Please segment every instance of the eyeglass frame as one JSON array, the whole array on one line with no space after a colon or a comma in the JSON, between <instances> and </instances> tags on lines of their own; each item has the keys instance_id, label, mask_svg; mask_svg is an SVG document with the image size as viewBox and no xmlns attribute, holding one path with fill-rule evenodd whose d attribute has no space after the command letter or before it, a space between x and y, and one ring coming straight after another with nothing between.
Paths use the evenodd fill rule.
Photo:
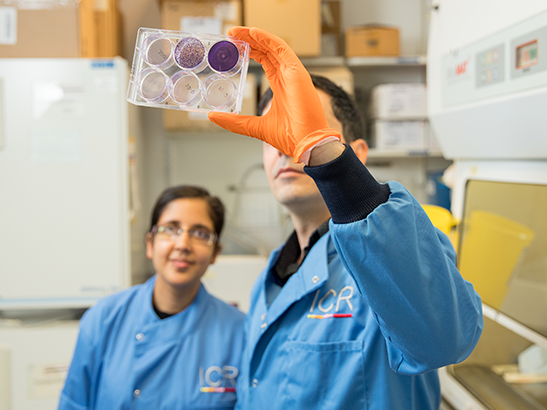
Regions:
<instances>
[{"instance_id":1,"label":"eyeglass frame","mask_svg":"<svg viewBox=\"0 0 547 410\"><path fill-rule=\"evenodd\" d=\"M170 234L172 242L174 242L185 232L187 232L191 240L204 245L210 246L216 243L218 239L218 235L214 232L210 232L206 227L192 227L188 229L173 226L165 225L154 225L150 231L151 236L155 236L157 233L169 233L164 231L168 229L176 230L176 235ZM198 237L193 236L191 232L195 232L199 229L209 231L210 237L207 242L201 242ZM159 228L164 228L164 230L160 232L158 232Z\"/></svg>"}]
</instances>

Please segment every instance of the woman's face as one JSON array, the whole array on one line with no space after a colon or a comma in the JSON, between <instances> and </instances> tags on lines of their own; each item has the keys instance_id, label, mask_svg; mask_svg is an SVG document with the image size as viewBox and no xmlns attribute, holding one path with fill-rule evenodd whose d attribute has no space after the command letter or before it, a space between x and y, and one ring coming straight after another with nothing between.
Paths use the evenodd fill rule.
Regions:
<instances>
[{"instance_id":1,"label":"woman's face","mask_svg":"<svg viewBox=\"0 0 547 410\"><path fill-rule=\"evenodd\" d=\"M220 249L219 247L215 247L215 243L209 244L189 236L188 230L197 228L207 230L211 233L215 232L213 222L208 213L208 204L201 198L183 198L172 201L166 206L157 223L159 227L181 228L184 232L174 240L167 234L148 235L146 254L152 261L159 280L167 285L180 291L196 291L199 286L200 280L209 265L213 263Z\"/></svg>"}]
</instances>

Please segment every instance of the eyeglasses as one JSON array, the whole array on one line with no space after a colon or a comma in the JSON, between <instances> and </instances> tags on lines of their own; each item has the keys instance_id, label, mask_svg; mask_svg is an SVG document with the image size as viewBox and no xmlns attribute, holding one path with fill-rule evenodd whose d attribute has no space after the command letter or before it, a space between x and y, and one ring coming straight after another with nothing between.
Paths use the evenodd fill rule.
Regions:
<instances>
[{"instance_id":1,"label":"eyeglasses","mask_svg":"<svg viewBox=\"0 0 547 410\"><path fill-rule=\"evenodd\" d=\"M217 235L205 228L201 227L193 227L189 229L184 229L173 226L160 226L154 225L151 231L152 235L157 235L158 238L175 242L179 236L186 232L188 233L190 239L195 242L201 244L207 245L211 245L217 240Z\"/></svg>"}]
</instances>

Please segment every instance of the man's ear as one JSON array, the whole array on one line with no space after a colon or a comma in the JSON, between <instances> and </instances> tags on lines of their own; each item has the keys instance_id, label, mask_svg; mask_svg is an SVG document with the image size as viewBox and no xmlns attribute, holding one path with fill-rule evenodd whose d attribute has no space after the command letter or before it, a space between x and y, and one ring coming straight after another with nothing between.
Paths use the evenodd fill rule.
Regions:
<instances>
[{"instance_id":1,"label":"man's ear","mask_svg":"<svg viewBox=\"0 0 547 410\"><path fill-rule=\"evenodd\" d=\"M350 143L350 145L358 158L359 158L362 163L365 164L368 157L368 149L369 151L368 145L364 139L357 139Z\"/></svg>"},{"instance_id":2,"label":"man's ear","mask_svg":"<svg viewBox=\"0 0 547 410\"><path fill-rule=\"evenodd\" d=\"M146 238L145 236L146 248L146 256L148 259L152 259L153 255L153 236L151 233L147 233Z\"/></svg>"}]
</instances>

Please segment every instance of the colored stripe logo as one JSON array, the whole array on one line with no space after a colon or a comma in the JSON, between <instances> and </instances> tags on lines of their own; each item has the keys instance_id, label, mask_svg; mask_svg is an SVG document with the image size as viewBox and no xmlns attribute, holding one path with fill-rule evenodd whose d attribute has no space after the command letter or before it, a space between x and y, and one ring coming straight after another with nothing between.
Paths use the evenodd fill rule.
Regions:
<instances>
[{"instance_id":1,"label":"colored stripe logo","mask_svg":"<svg viewBox=\"0 0 547 410\"><path fill-rule=\"evenodd\" d=\"M352 314L331 314L319 315L309 314L308 313L307 318L312 319L321 319L340 318L348 318L352 317Z\"/></svg>"},{"instance_id":2,"label":"colored stripe logo","mask_svg":"<svg viewBox=\"0 0 547 410\"><path fill-rule=\"evenodd\" d=\"M233 387L201 387L199 392L206 393L222 393L235 392L237 388Z\"/></svg>"}]
</instances>

